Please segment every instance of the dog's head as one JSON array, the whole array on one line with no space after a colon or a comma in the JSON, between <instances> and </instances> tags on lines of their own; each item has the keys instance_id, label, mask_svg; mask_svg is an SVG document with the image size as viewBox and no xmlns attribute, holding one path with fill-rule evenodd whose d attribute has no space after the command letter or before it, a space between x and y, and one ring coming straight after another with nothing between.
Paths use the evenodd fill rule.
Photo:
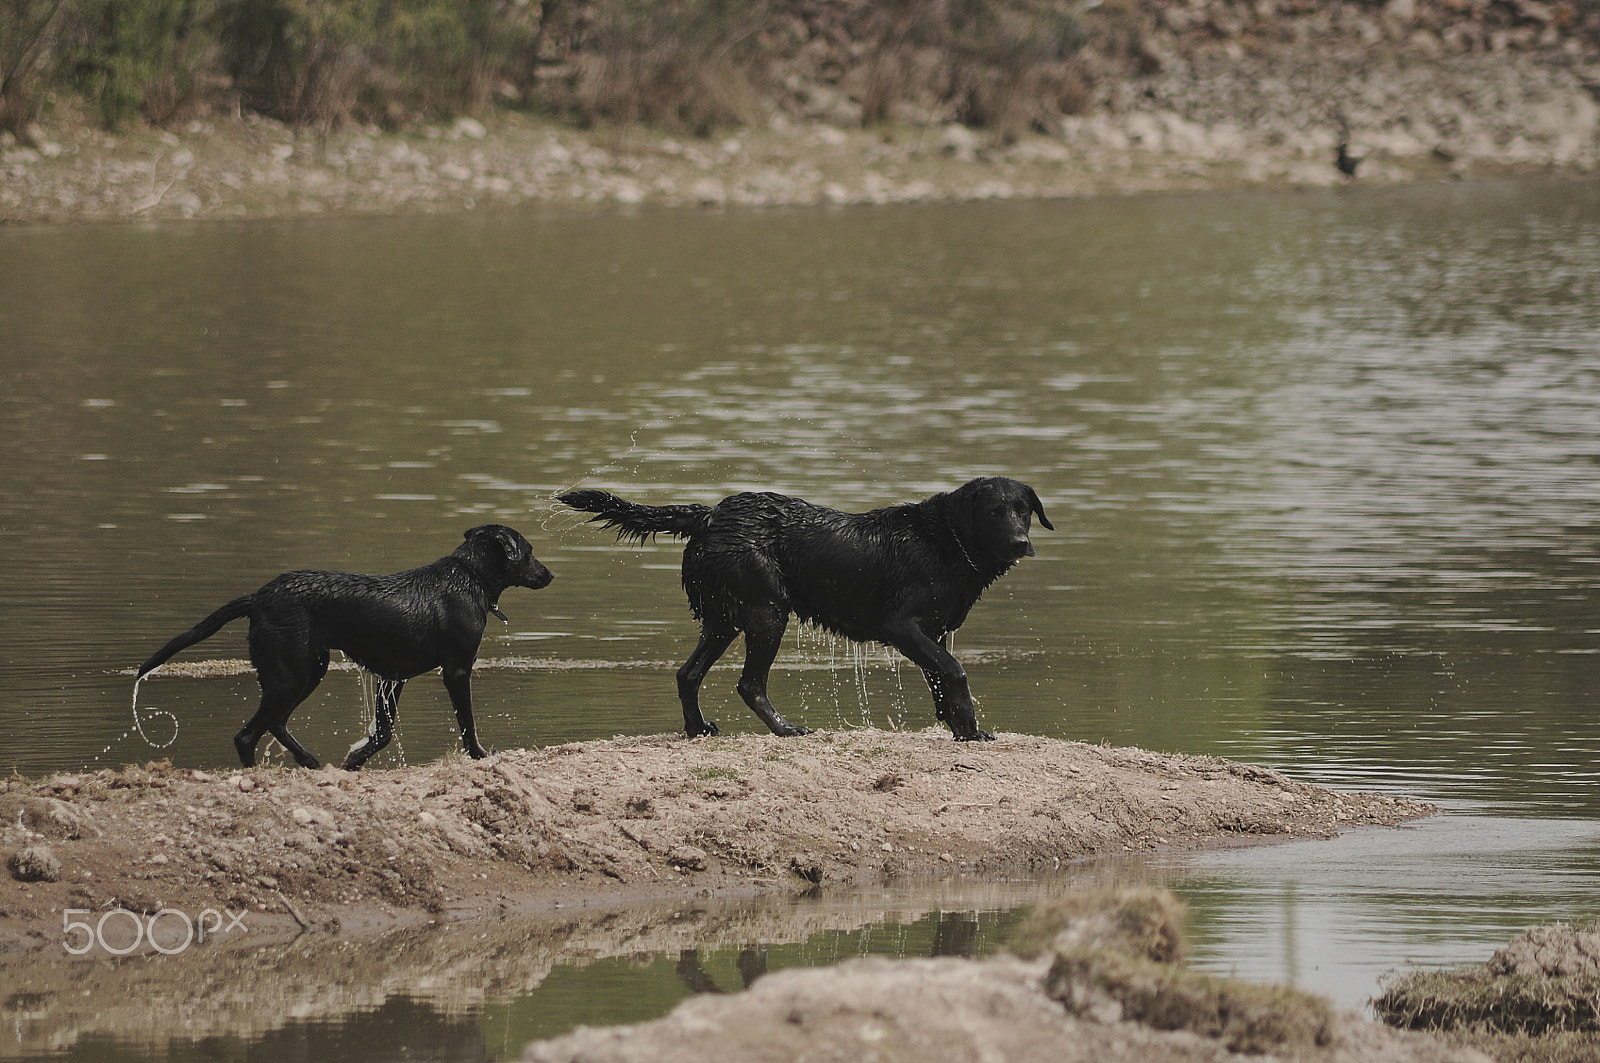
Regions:
<instances>
[{"instance_id":1,"label":"dog's head","mask_svg":"<svg viewBox=\"0 0 1600 1063\"><path fill-rule=\"evenodd\" d=\"M1029 536L1032 516L1036 514L1043 528L1054 530L1034 489L1019 481L1005 477L984 477L972 480L951 493L952 505L950 509L957 533L970 549L994 559L1007 567L1024 557L1034 556L1035 551Z\"/></svg>"},{"instance_id":2,"label":"dog's head","mask_svg":"<svg viewBox=\"0 0 1600 1063\"><path fill-rule=\"evenodd\" d=\"M531 546L521 534L508 526L492 524L471 528L464 533L465 542L455 551L458 556L470 556L503 587L519 586L537 590L546 586L553 580L553 573L533 556Z\"/></svg>"}]
</instances>

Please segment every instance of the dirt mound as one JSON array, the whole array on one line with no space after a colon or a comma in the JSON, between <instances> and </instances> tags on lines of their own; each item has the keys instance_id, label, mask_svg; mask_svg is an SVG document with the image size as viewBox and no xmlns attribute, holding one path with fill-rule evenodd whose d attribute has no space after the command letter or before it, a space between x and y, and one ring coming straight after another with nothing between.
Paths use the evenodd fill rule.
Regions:
<instances>
[{"instance_id":1,"label":"dirt mound","mask_svg":"<svg viewBox=\"0 0 1600 1063\"><path fill-rule=\"evenodd\" d=\"M1227 1059L1236 1051L1308 1060L1372 1063L1483 1061L1476 1052L1448 1048L1425 1038L1397 1034L1350 1015L1335 1015L1325 1001L1286 989L1269 989L1181 971L1164 961L1177 932L1178 906L1170 894L1149 890L1074 899L1058 932L1036 959L1005 956L981 962L957 959L851 961L831 969L795 969L767 976L741 995L693 997L662 1020L628 1027L588 1029L530 1046L524 1058L537 1063L668 1063L715 1058L767 1061L871 1059L883 1063L1018 1059L1153 1063ZM1143 972L1139 990L1125 994L1131 969Z\"/></svg>"},{"instance_id":2,"label":"dirt mound","mask_svg":"<svg viewBox=\"0 0 1600 1063\"><path fill-rule=\"evenodd\" d=\"M1396 822L1429 813L1432 807L1394 797L1339 793L1289 779L1267 768L1009 734L990 744L959 744L931 729L913 733L861 730L785 740L764 736L628 738L507 752L478 762L455 757L419 767L357 773L261 768L214 774L161 763L30 781L14 776L0 787L0 855L32 849L27 864L56 870L9 891L0 914L0 944L26 948L59 941L62 910L244 909L305 925L346 924L533 907L572 897L728 895L939 873L989 876L1058 868L1066 861L1103 853L1217 844L1233 838L1328 836L1347 825Z\"/></svg>"},{"instance_id":3,"label":"dirt mound","mask_svg":"<svg viewBox=\"0 0 1600 1063\"><path fill-rule=\"evenodd\" d=\"M1484 965L1463 970L1414 972L1390 981L1373 1004L1379 1016L1391 1025L1412 1029L1539 1038L1574 1034L1588 1037L1590 1051L1600 1030L1600 932L1576 930L1568 925L1533 927L1496 952Z\"/></svg>"},{"instance_id":4,"label":"dirt mound","mask_svg":"<svg viewBox=\"0 0 1600 1063\"><path fill-rule=\"evenodd\" d=\"M1579 931L1565 924L1531 928L1494 954L1485 966L1488 974L1498 977L1516 975L1527 977L1594 977L1600 974L1600 931Z\"/></svg>"}]
</instances>

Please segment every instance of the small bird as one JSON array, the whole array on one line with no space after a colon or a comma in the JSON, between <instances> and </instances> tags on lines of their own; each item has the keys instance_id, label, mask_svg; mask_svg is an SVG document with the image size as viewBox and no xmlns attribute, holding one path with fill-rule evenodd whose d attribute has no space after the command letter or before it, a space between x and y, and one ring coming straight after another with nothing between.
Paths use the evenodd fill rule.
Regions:
<instances>
[{"instance_id":1,"label":"small bird","mask_svg":"<svg viewBox=\"0 0 1600 1063\"><path fill-rule=\"evenodd\" d=\"M1337 146L1335 161L1336 168L1347 177L1354 178L1359 165L1366 156L1353 156L1349 154L1347 142L1341 140Z\"/></svg>"},{"instance_id":2,"label":"small bird","mask_svg":"<svg viewBox=\"0 0 1600 1063\"><path fill-rule=\"evenodd\" d=\"M1335 114L1335 119L1339 127L1340 138L1336 149L1335 166L1345 177L1355 178L1357 168L1366 156L1352 156L1349 152L1350 127L1343 113Z\"/></svg>"}]
</instances>

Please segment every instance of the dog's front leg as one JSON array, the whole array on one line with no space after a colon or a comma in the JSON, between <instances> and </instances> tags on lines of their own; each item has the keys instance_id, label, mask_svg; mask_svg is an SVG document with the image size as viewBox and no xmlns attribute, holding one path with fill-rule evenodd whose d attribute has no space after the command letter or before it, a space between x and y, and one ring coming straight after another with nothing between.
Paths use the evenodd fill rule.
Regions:
<instances>
[{"instance_id":1,"label":"dog's front leg","mask_svg":"<svg viewBox=\"0 0 1600 1063\"><path fill-rule=\"evenodd\" d=\"M932 641L913 621L891 630L888 642L915 663L923 672L935 702L936 715L950 726L956 739L960 741L993 741L993 735L978 727L974 702L964 668L941 642Z\"/></svg>"},{"instance_id":2,"label":"dog's front leg","mask_svg":"<svg viewBox=\"0 0 1600 1063\"><path fill-rule=\"evenodd\" d=\"M443 682L451 699L458 722L464 748L473 759L480 759L490 755L480 743L476 734L470 695L471 668L454 668L446 666L442 672Z\"/></svg>"}]
</instances>

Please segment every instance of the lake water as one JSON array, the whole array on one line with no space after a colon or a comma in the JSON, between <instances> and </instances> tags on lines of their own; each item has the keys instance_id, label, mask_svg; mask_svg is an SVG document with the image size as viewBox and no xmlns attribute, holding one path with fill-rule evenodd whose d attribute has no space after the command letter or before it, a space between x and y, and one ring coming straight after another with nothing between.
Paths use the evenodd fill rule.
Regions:
<instances>
[{"instance_id":1,"label":"lake water","mask_svg":"<svg viewBox=\"0 0 1600 1063\"><path fill-rule=\"evenodd\" d=\"M1385 968L1479 958L1528 922L1600 912L1600 594L1600 184L1534 181L1420 188L820 211L512 216L0 231L0 767L34 775L168 757L188 767L229 768L232 733L255 706L255 680L239 664L144 684L145 734L131 731L131 668L218 605L293 567L397 571L449 553L467 526L496 520L520 528L558 577L546 591L508 591L486 637L475 685L480 734L492 749L670 730L681 724L671 673L695 641L671 542L625 548L551 504L558 490L597 485L647 502L702 501L760 487L852 510L916 499L987 473L1034 484L1057 530L987 595L956 639L988 728L1263 762L1320 783L1382 789L1447 803L1449 814L1402 831L1171 861L1144 868L1191 900L1199 965L1309 984L1358 1005ZM933 713L917 672L885 656L792 628L772 694L789 718L815 727L926 726ZM373 766L434 760L458 741L441 686L427 676L407 686L397 740ZM358 675L340 670L293 718L311 750L334 757L366 728ZM704 703L726 732L761 729L733 692L738 652L707 680ZM532 993L485 1006L468 1024L524 1029ZM245 628L236 624L178 661L238 662ZM1000 928L1011 908L940 901Z\"/></svg>"}]
</instances>

